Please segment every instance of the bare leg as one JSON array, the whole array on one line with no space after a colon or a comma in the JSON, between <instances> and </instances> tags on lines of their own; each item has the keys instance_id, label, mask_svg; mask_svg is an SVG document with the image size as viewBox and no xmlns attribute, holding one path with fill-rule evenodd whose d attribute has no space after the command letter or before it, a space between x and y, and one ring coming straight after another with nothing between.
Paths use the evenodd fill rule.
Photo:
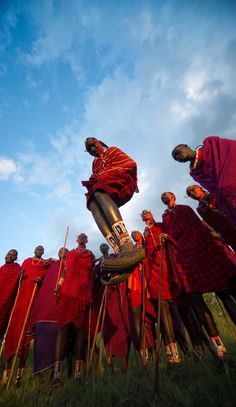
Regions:
<instances>
[{"instance_id":1,"label":"bare leg","mask_svg":"<svg viewBox=\"0 0 236 407\"><path fill-rule=\"evenodd\" d=\"M201 294L192 292L187 294L192 304L195 313L197 317L200 322L204 327L206 331L209 336L219 358L222 359L227 355L227 351L221 339L212 314L210 310L204 300Z\"/></svg>"}]
</instances>

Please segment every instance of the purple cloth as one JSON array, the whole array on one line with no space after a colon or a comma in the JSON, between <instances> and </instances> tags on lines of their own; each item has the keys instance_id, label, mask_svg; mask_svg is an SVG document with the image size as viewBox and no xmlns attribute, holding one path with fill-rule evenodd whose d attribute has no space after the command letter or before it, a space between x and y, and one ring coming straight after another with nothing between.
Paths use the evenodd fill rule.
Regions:
<instances>
[{"instance_id":1,"label":"purple cloth","mask_svg":"<svg viewBox=\"0 0 236 407\"><path fill-rule=\"evenodd\" d=\"M56 322L40 322L35 324L35 330L34 353L34 369L33 373L36 374L53 366L55 359L55 350L57 335L59 328L59 324Z\"/></svg>"},{"instance_id":2,"label":"purple cloth","mask_svg":"<svg viewBox=\"0 0 236 407\"><path fill-rule=\"evenodd\" d=\"M190 174L194 180L209 191L217 200L219 206L225 215L236 229L236 141L233 140L210 136L205 139L203 143L202 156L195 170L191 170Z\"/></svg>"},{"instance_id":3,"label":"purple cloth","mask_svg":"<svg viewBox=\"0 0 236 407\"><path fill-rule=\"evenodd\" d=\"M27 331L31 332L34 328L34 325L38 322L57 322L57 297L55 296L53 291L56 285L60 264L59 260L51 264L47 272L41 287L40 288L32 309L31 316L28 325Z\"/></svg>"}]
</instances>

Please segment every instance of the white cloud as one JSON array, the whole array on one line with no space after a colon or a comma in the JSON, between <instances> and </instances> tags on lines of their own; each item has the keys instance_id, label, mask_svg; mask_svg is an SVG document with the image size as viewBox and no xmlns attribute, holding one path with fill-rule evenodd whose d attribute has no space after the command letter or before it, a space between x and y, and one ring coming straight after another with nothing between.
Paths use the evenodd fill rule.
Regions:
<instances>
[{"instance_id":1,"label":"white cloud","mask_svg":"<svg viewBox=\"0 0 236 407\"><path fill-rule=\"evenodd\" d=\"M13 160L8 158L0 157L0 180L2 181L6 181L11 179L17 183L21 182L23 181L23 177L20 174L20 166Z\"/></svg>"}]
</instances>

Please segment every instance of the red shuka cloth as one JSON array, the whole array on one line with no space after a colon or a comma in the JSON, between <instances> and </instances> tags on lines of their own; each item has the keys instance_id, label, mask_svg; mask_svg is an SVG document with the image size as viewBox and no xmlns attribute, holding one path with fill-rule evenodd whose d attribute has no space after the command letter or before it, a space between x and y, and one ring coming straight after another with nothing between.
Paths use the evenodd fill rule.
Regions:
<instances>
[{"instance_id":1,"label":"red shuka cloth","mask_svg":"<svg viewBox=\"0 0 236 407\"><path fill-rule=\"evenodd\" d=\"M142 304L142 266L143 265L139 264L132 273L128 279L127 283L128 285L130 303L132 308L136 308L138 306Z\"/></svg>"},{"instance_id":2,"label":"red shuka cloth","mask_svg":"<svg viewBox=\"0 0 236 407\"><path fill-rule=\"evenodd\" d=\"M58 303L57 312L60 328L72 322L75 326L85 329L85 325L88 309L88 305L92 300L93 281L94 281L93 271L94 255L90 250L78 251L76 248L67 253L66 264L66 268L67 270L64 283L61 289L61 294Z\"/></svg>"},{"instance_id":3,"label":"red shuka cloth","mask_svg":"<svg viewBox=\"0 0 236 407\"><path fill-rule=\"evenodd\" d=\"M162 231L162 223L155 223L149 227L146 227L144 233L146 256L147 254L146 269L146 279L149 292L152 298L158 298L159 284L160 256L160 249L159 236ZM163 245L162 254L162 266L161 299L164 300L170 300L176 297L180 294L181 288L178 280L174 274L172 268L171 263L169 259L168 253Z\"/></svg>"},{"instance_id":4,"label":"red shuka cloth","mask_svg":"<svg viewBox=\"0 0 236 407\"><path fill-rule=\"evenodd\" d=\"M127 155L117 147L109 147L104 151L104 155L102 157L98 157L93 161L92 174L88 181L82 181L82 185L88 189L87 198L87 205L88 207L95 191L102 190L106 192L116 204L119 207L123 205L131 199L137 187L137 167L135 162Z\"/></svg>"},{"instance_id":5,"label":"red shuka cloth","mask_svg":"<svg viewBox=\"0 0 236 407\"><path fill-rule=\"evenodd\" d=\"M11 311L11 307L13 306L15 297L17 290L19 275L21 268L19 264L14 262L7 264L7 263L0 267L0 335L1 335L4 323L6 323Z\"/></svg>"},{"instance_id":6,"label":"red shuka cloth","mask_svg":"<svg viewBox=\"0 0 236 407\"><path fill-rule=\"evenodd\" d=\"M54 293L54 289L56 285L59 270L60 266L60 260L52 263L49 267L43 282L40 288L32 308L31 316L28 325L27 331L31 332L35 324L39 322L57 322L57 298ZM62 264L61 271L64 269Z\"/></svg>"},{"instance_id":7,"label":"red shuka cloth","mask_svg":"<svg viewBox=\"0 0 236 407\"><path fill-rule=\"evenodd\" d=\"M229 289L230 285L229 281L236 271L235 266L225 254L223 247L218 245L212 238L207 230L205 229L200 220L191 208L185 205L177 205L171 210L165 211L163 215L163 230L168 236L168 247L181 284L186 293L192 291L201 293L222 291L224 289Z\"/></svg>"},{"instance_id":8,"label":"red shuka cloth","mask_svg":"<svg viewBox=\"0 0 236 407\"><path fill-rule=\"evenodd\" d=\"M219 206L225 215L235 228L236 230L236 141L234 140L220 138L211 136L206 138L203 142L203 147L200 160L195 170L191 169L190 175L192 176L194 180L200 184L216 198Z\"/></svg>"},{"instance_id":9,"label":"red shuka cloth","mask_svg":"<svg viewBox=\"0 0 236 407\"><path fill-rule=\"evenodd\" d=\"M44 261L42 259L28 258L23 263L21 268L25 270L16 304L6 338L5 346L5 350L4 361L6 362L16 351L21 332L31 298L35 285L34 279L37 277L43 278L49 265L50 264L45 265ZM23 338L21 344L21 348L31 341L33 337L25 337L24 333Z\"/></svg>"},{"instance_id":10,"label":"red shuka cloth","mask_svg":"<svg viewBox=\"0 0 236 407\"><path fill-rule=\"evenodd\" d=\"M197 211L203 219L206 222L216 230L222 234L224 238L224 243L231 246L236 253L236 230L229 221L215 202L214 206L211 202L210 205L204 203L200 201L198 206Z\"/></svg>"},{"instance_id":11,"label":"red shuka cloth","mask_svg":"<svg viewBox=\"0 0 236 407\"><path fill-rule=\"evenodd\" d=\"M126 357L128 354L129 346L131 342L137 343L137 339L135 333L135 329L133 323L132 310L128 298L127 291L127 287L126 280L114 286L109 286L108 289L107 303L105 317L104 322L103 337L107 355L112 356Z\"/></svg>"}]
</instances>

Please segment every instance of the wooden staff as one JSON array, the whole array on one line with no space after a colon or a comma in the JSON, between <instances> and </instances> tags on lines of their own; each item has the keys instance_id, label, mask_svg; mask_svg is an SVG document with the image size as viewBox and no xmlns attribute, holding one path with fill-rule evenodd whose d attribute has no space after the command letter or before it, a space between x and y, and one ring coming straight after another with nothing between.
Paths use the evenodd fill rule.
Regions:
<instances>
[{"instance_id":1,"label":"wooden staff","mask_svg":"<svg viewBox=\"0 0 236 407\"><path fill-rule=\"evenodd\" d=\"M107 289L104 300L103 315L102 314L101 331L101 339L99 352L98 365L98 371L100 371L101 363L102 354L103 346L103 331L105 316L106 311L107 299L108 289Z\"/></svg>"},{"instance_id":2,"label":"wooden staff","mask_svg":"<svg viewBox=\"0 0 236 407\"><path fill-rule=\"evenodd\" d=\"M143 368L145 365L145 361L146 343L145 322L145 302L146 298L145 275L145 266L143 265L139 265L139 270L141 271L142 269L142 317L141 315L142 320L141 341L141 347L143 351L143 356L142 354L143 362Z\"/></svg>"},{"instance_id":3,"label":"wooden staff","mask_svg":"<svg viewBox=\"0 0 236 407\"><path fill-rule=\"evenodd\" d=\"M89 322L88 329L88 335L87 352L87 359L86 363L88 367L89 356L90 354L91 335L91 318L92 306L90 302L89 307L89 320L88 324Z\"/></svg>"},{"instance_id":4,"label":"wooden staff","mask_svg":"<svg viewBox=\"0 0 236 407\"><path fill-rule=\"evenodd\" d=\"M161 342L160 333L161 311L161 298L162 278L163 256L163 243L161 233L159 237L160 241L160 264L158 280L158 299L157 320L157 341L156 354L154 372L154 389L156 396L159 392L159 375L160 355L160 351L161 345L160 347ZM151 229L149 225L148 224L148 229L149 229L152 240L155 247L156 249L157 245Z\"/></svg>"},{"instance_id":5,"label":"wooden staff","mask_svg":"<svg viewBox=\"0 0 236 407\"><path fill-rule=\"evenodd\" d=\"M69 230L69 226L67 226L66 233L65 237L64 244L61 257L59 269L56 282L56 286L55 287L59 286L58 285L59 280L61 272L63 262L64 258L64 254L66 246L68 235Z\"/></svg>"},{"instance_id":6,"label":"wooden staff","mask_svg":"<svg viewBox=\"0 0 236 407\"><path fill-rule=\"evenodd\" d=\"M105 299L107 295L108 286L105 286L102 298L100 307L97 321L95 330L93 342L91 351L89 361L88 359L87 374L91 366L93 357L94 350L95 346L96 338L97 335L100 322L102 310L104 305Z\"/></svg>"},{"instance_id":7,"label":"wooden staff","mask_svg":"<svg viewBox=\"0 0 236 407\"><path fill-rule=\"evenodd\" d=\"M9 328L12 318L17 301L19 293L21 282L23 275L21 272L19 279L18 285L17 292L13 307L11 311L11 312L8 323L4 336L2 342L0 350L0 358L4 349L5 341Z\"/></svg>"},{"instance_id":8,"label":"wooden staff","mask_svg":"<svg viewBox=\"0 0 236 407\"><path fill-rule=\"evenodd\" d=\"M37 284L36 282L31 296L31 297L29 305L27 311L24 321L21 331L20 336L17 347L16 352L15 352L11 368L7 385L6 389L7 391L9 387L11 382L15 366L19 350L20 350L22 339L25 333L25 330L29 317L33 302L36 292L37 288Z\"/></svg>"},{"instance_id":9,"label":"wooden staff","mask_svg":"<svg viewBox=\"0 0 236 407\"><path fill-rule=\"evenodd\" d=\"M158 287L158 301L157 322L157 345L155 362L154 381L154 389L156 396L159 392L159 369L160 361L161 337L160 332L161 312L161 294L162 276L163 256L163 243L161 239L160 240L160 262L159 277L158 282L159 286Z\"/></svg>"}]
</instances>

